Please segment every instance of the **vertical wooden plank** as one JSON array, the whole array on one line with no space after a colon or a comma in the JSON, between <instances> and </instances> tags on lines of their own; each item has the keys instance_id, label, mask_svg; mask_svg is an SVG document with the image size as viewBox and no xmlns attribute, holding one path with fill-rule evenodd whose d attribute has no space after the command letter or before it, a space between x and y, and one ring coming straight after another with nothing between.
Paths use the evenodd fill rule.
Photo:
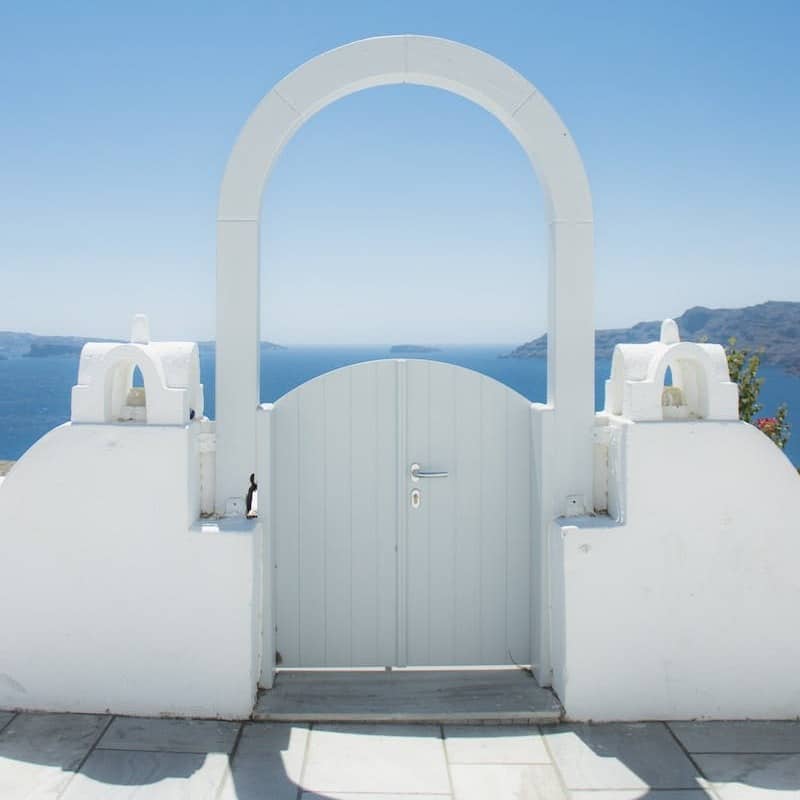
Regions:
<instances>
[{"instance_id":1,"label":"vertical wooden plank","mask_svg":"<svg viewBox=\"0 0 800 800\"><path fill-rule=\"evenodd\" d=\"M352 480L351 435L351 379L353 368L337 370L323 376L325 425L324 468L325 521L324 525L325 577L324 609L325 613L325 666L351 666L351 592L353 584L353 566L355 555L351 539L351 486Z\"/></svg>"},{"instance_id":2,"label":"vertical wooden plank","mask_svg":"<svg viewBox=\"0 0 800 800\"><path fill-rule=\"evenodd\" d=\"M408 495L414 487L421 491L421 506L417 509L407 508L407 544L406 549L408 589L407 594L407 652L409 665L431 665L430 642L430 596L431 586L430 563L430 505L429 488L424 480L414 484L407 478L405 503L409 503ZM402 466L407 476L411 463L416 462L427 470L430 459L430 385L429 378L430 362L410 358L406 363L407 373L406 396L406 419L407 463Z\"/></svg>"},{"instance_id":3,"label":"vertical wooden plank","mask_svg":"<svg viewBox=\"0 0 800 800\"><path fill-rule=\"evenodd\" d=\"M506 492L507 540L507 572L506 625L507 647L514 661L526 664L531 662L530 622L531 616L531 556L532 538L531 511L532 475L531 418L530 403L524 398L509 390L506 394L507 419L506 444L507 473Z\"/></svg>"},{"instance_id":4,"label":"vertical wooden plank","mask_svg":"<svg viewBox=\"0 0 800 800\"><path fill-rule=\"evenodd\" d=\"M299 559L300 581L299 591L300 651L300 666L325 666L325 599L326 595L325 544L325 403L324 378L318 378L298 388L298 407L299 415L298 436L299 470Z\"/></svg>"},{"instance_id":5,"label":"vertical wooden plank","mask_svg":"<svg viewBox=\"0 0 800 800\"><path fill-rule=\"evenodd\" d=\"M396 501L395 509L397 546L397 573L396 577L397 595L397 665L403 667L408 666L408 596L409 592L408 553L409 514L412 510L409 503L410 481L408 475L409 458L408 453L407 426L408 419L407 396L408 361L403 358L395 361L396 371Z\"/></svg>"},{"instance_id":6,"label":"vertical wooden plank","mask_svg":"<svg viewBox=\"0 0 800 800\"><path fill-rule=\"evenodd\" d=\"M429 561L429 587L430 663L442 665L455 664L455 565L453 555L455 547L455 485L459 481L458 466L455 462L455 416L456 392L455 379L457 367L437 362L428 362L429 385L428 408L429 431L428 460L422 465L425 470L448 472L448 477L420 481L426 502L428 517Z\"/></svg>"},{"instance_id":7,"label":"vertical wooden plank","mask_svg":"<svg viewBox=\"0 0 800 800\"><path fill-rule=\"evenodd\" d=\"M481 644L480 663L487 664L507 663L505 627L506 593L506 466L506 412L505 399L507 388L488 378L482 376L481 383L482 421L481 426L482 453L481 464L481 610Z\"/></svg>"},{"instance_id":8,"label":"vertical wooden plank","mask_svg":"<svg viewBox=\"0 0 800 800\"><path fill-rule=\"evenodd\" d=\"M376 560L371 586L375 598L377 647L375 665L393 666L399 664L398 597L399 593L398 580L399 565L398 516L402 519L405 509L400 507L403 498L398 496L399 472L401 465L398 443L399 406L398 401L398 370L396 362L385 361L375 364L375 386L373 414L377 431L374 468L377 479L377 490L375 500Z\"/></svg>"},{"instance_id":9,"label":"vertical wooden plank","mask_svg":"<svg viewBox=\"0 0 800 800\"><path fill-rule=\"evenodd\" d=\"M481 600L481 466L482 458L481 425L481 377L476 373L466 370L458 370L456 388L455 448L456 482L455 520L456 532L453 554L455 578L454 664L477 664L480 660Z\"/></svg>"},{"instance_id":10,"label":"vertical wooden plank","mask_svg":"<svg viewBox=\"0 0 800 800\"><path fill-rule=\"evenodd\" d=\"M273 524L274 546L276 638L276 649L280 652L283 666L298 666L300 662L299 574L299 514L298 396L294 391L275 404L273 412L273 454L272 463L274 494Z\"/></svg>"},{"instance_id":11,"label":"vertical wooden plank","mask_svg":"<svg viewBox=\"0 0 800 800\"><path fill-rule=\"evenodd\" d=\"M351 392L349 415L351 459L350 503L352 516L351 537L351 661L353 665L377 665L378 586L376 580L380 533L377 526L377 506L379 477L377 461L377 450L379 435L376 410L377 396L377 371L375 363L357 365L350 368Z\"/></svg>"},{"instance_id":12,"label":"vertical wooden plank","mask_svg":"<svg viewBox=\"0 0 800 800\"><path fill-rule=\"evenodd\" d=\"M351 478L349 488L349 497L352 511L350 583L351 601L351 645L350 664L357 666L378 666L378 649L379 587L376 579L378 560L380 532L377 526L378 483L385 477L378 474L377 449L380 434L376 416L377 380L376 363L355 365L349 369L351 385L349 417L351 457Z\"/></svg>"}]
</instances>

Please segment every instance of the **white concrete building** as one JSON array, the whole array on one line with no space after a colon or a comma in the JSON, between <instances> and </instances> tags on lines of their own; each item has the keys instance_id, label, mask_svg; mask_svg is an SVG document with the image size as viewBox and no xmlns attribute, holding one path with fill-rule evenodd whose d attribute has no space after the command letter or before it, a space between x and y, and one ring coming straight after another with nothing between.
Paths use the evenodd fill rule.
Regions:
<instances>
[{"instance_id":1,"label":"white concrete building","mask_svg":"<svg viewBox=\"0 0 800 800\"><path fill-rule=\"evenodd\" d=\"M218 219L216 423L205 418L196 344L151 342L145 318L136 317L129 344L86 344L72 396L72 419L35 443L0 487L0 687L0 708L247 717L259 686L271 687L276 667L335 667L531 664L540 684L553 687L573 719L789 718L800 715L800 638L793 634L800 593L797 505L800 480L785 456L763 434L738 420L737 392L720 345L680 342L674 322L665 321L659 343L618 346L607 385L605 412L594 414L593 228L590 189L577 148L555 111L530 82L506 65L471 47L431 37L393 36L355 42L312 59L278 83L252 112L234 147L222 183ZM544 190L550 229L548 403L532 404L505 386L463 368L417 360L362 363L315 378L270 405L259 405L259 224L263 187L282 148L311 115L349 93L390 83L418 83L455 92L484 107L505 125L528 154ZM260 516L245 518L250 473L258 476ZM145 386L131 383L138 366Z\"/></svg>"}]
</instances>

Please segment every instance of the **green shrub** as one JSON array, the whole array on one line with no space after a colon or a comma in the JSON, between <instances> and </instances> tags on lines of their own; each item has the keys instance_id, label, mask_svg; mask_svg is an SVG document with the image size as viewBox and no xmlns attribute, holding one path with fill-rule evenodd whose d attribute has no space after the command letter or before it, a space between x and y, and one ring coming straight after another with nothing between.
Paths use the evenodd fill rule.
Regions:
<instances>
[{"instance_id":1,"label":"green shrub","mask_svg":"<svg viewBox=\"0 0 800 800\"><path fill-rule=\"evenodd\" d=\"M763 406L759 401L759 395L765 379L758 375L760 364L760 353L752 353L746 350L736 348L736 338L731 338L726 349L728 365L731 380L739 385L739 415L742 420L754 425L772 440L779 448L784 449L790 437L791 427L788 421L788 407L783 403L771 417L757 417Z\"/></svg>"}]
</instances>

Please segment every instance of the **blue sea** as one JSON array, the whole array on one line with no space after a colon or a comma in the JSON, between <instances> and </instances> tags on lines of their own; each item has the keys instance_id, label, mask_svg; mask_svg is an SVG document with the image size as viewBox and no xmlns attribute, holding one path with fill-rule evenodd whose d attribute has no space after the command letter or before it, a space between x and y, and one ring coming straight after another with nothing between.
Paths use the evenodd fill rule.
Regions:
<instances>
[{"instance_id":1,"label":"blue sea","mask_svg":"<svg viewBox=\"0 0 800 800\"><path fill-rule=\"evenodd\" d=\"M70 418L70 389L77 381L78 355L0 360L0 459L17 460L40 436ZM349 364L392 357L389 346L329 347L305 346L279 350L262 350L261 377L261 402L274 401L293 388L318 375ZM546 397L546 361L542 359L522 359L500 358L517 345L509 345L445 347L419 357L452 363L489 375L533 401L543 402ZM797 419L798 431L787 447L787 454L796 465L800 465L800 377L789 375L774 367L762 366L761 373L765 379L761 395L765 415L772 414L779 404L785 402L789 407L789 420ZM205 389L206 415L214 418L214 347L201 346L201 374ZM610 371L610 360L598 358L595 369L596 407L601 408L604 402L604 382Z\"/></svg>"}]
</instances>

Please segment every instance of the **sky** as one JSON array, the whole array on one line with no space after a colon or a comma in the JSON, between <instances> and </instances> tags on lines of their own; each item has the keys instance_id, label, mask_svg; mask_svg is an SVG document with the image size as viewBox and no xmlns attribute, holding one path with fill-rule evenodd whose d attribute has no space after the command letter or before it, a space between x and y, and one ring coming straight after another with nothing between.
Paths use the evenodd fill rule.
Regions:
<instances>
[{"instance_id":1,"label":"sky","mask_svg":"<svg viewBox=\"0 0 800 800\"><path fill-rule=\"evenodd\" d=\"M412 32L454 39L486 51L517 69L547 97L573 134L589 176L595 210L596 325L610 328L677 315L690 306L737 307L774 299L800 301L800 4L795 1L599 0L572 3L453 0L181 3L167 2L109 3L12 3L0 0L0 330L110 337L126 336L132 313L148 312L154 339L211 340L215 325L215 219L219 185L234 139L255 105L284 74L325 50L368 36ZM543 199L533 171L515 140L491 114L459 97L421 86L372 88L340 100L311 119L287 145L266 187L263 206L261 282L262 338L286 344L403 343L519 343L546 330L547 252Z\"/></svg>"}]
</instances>

